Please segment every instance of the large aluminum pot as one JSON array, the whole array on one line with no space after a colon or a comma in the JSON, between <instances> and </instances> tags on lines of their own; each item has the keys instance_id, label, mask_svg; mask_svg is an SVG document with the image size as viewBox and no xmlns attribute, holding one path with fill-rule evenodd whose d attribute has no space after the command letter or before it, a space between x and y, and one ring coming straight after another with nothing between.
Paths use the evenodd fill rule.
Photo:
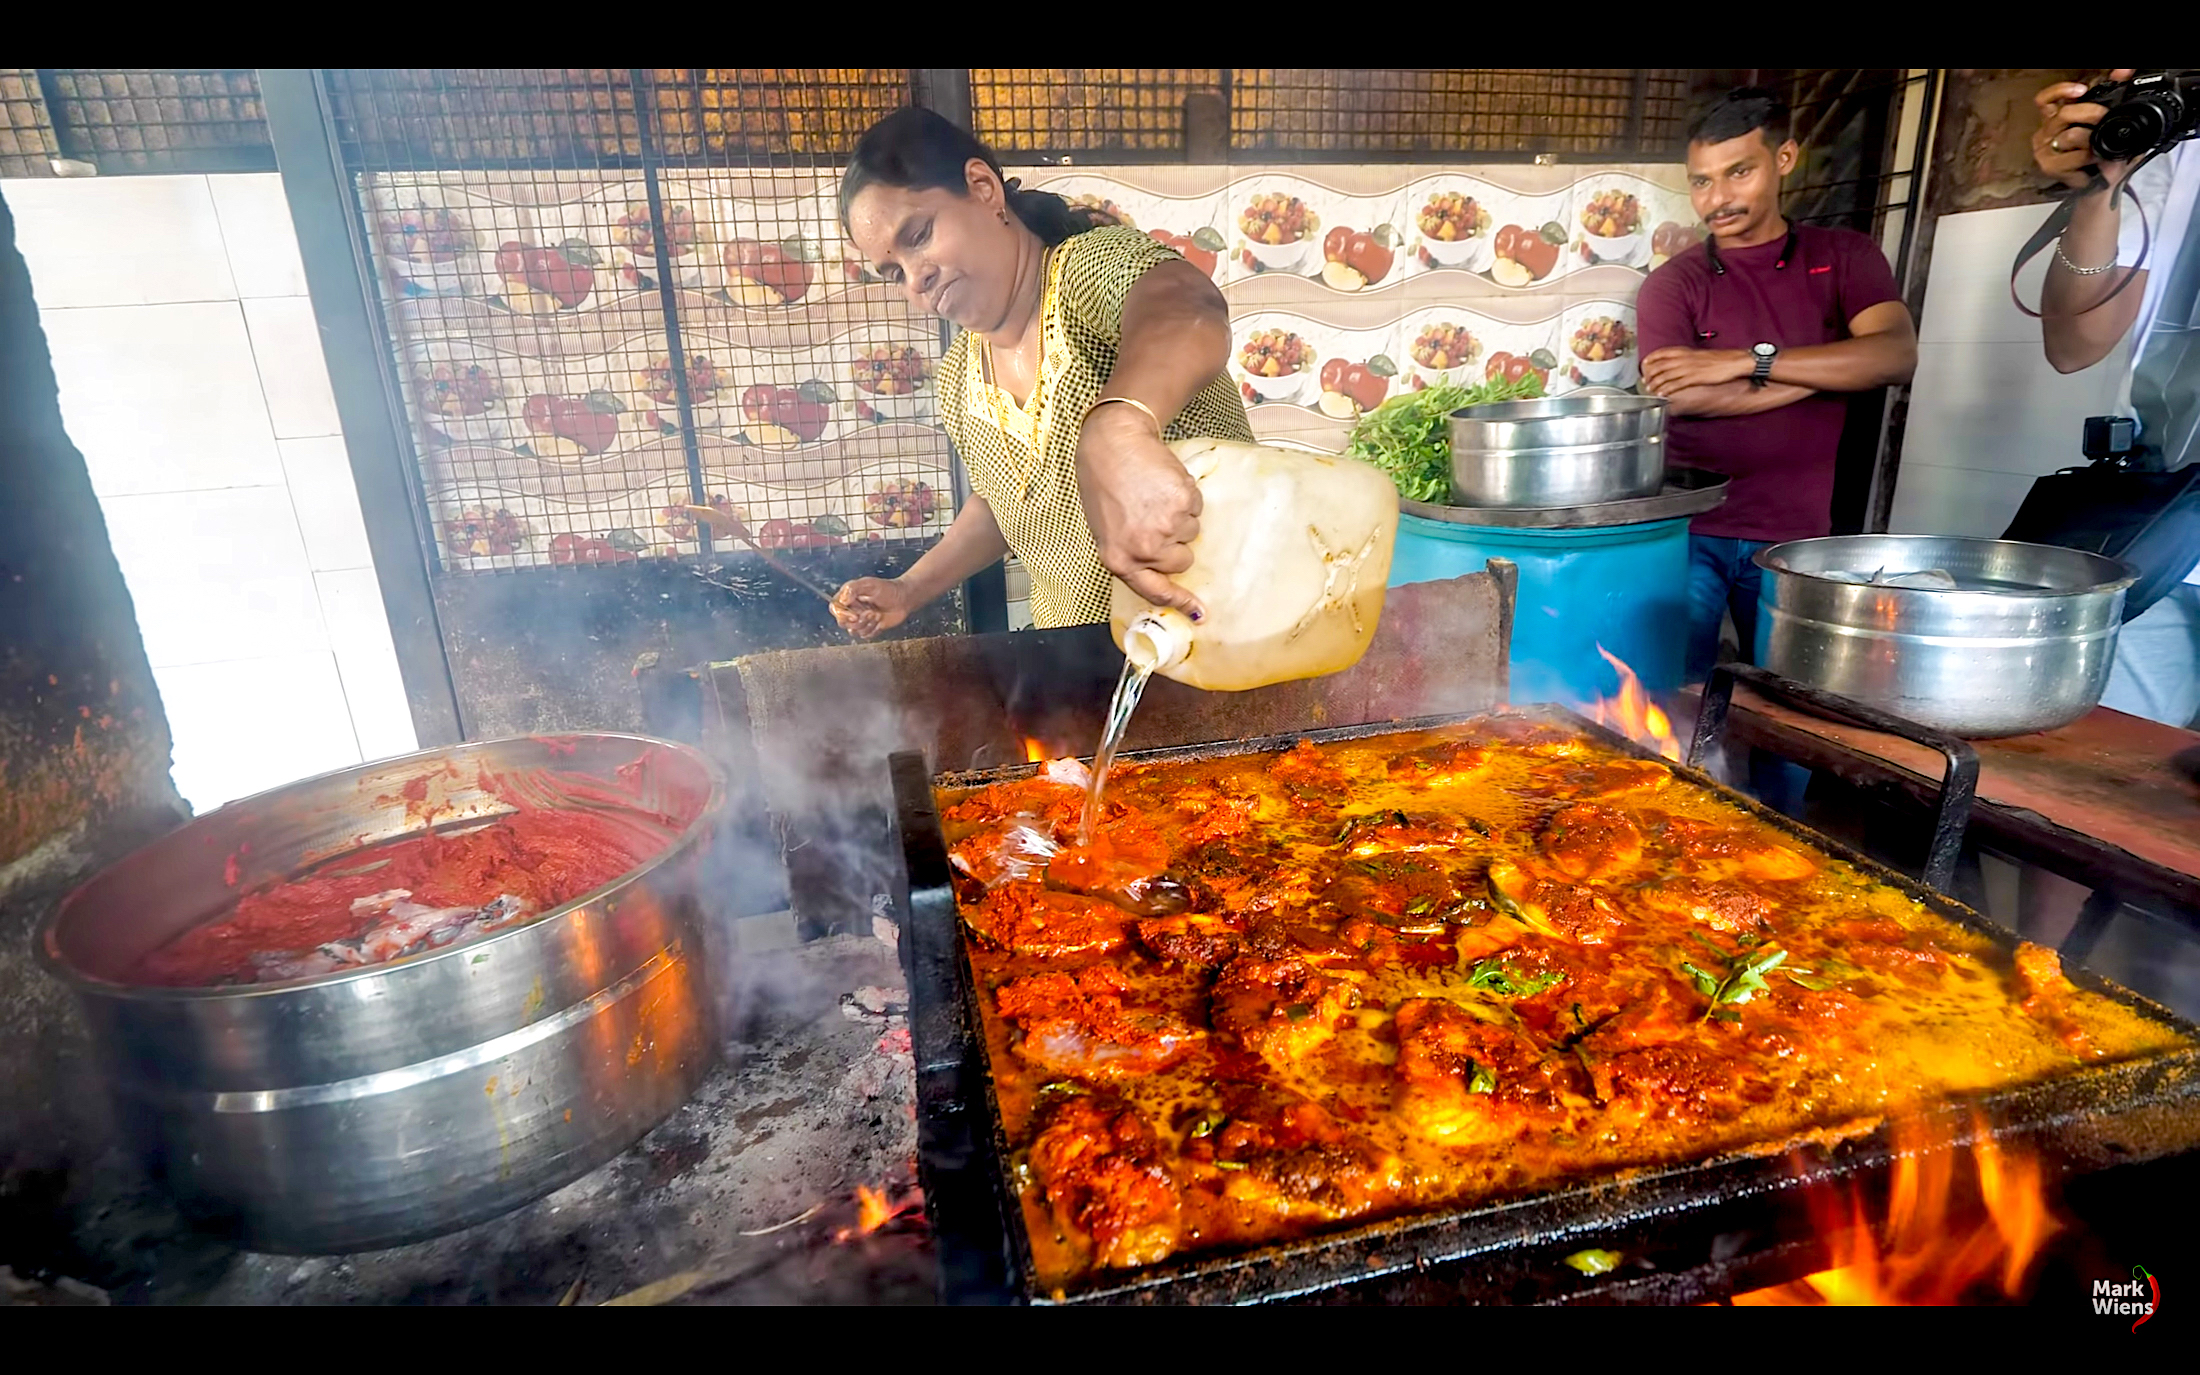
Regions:
<instances>
[{"instance_id":1,"label":"large aluminum pot","mask_svg":"<svg viewBox=\"0 0 2200 1375\"><path fill-rule=\"evenodd\" d=\"M2108 681L2126 591L2137 576L2129 564L2080 551L1999 540L1917 535L1860 535L1794 541L1761 550L1754 560L1765 572L1757 626L1758 666L1961 737L1987 738L2054 729L2094 709ZM1941 569L1957 583L1954 590L1893 587L1840 580L1826 575L1889 576Z\"/></svg>"},{"instance_id":2,"label":"large aluminum pot","mask_svg":"<svg viewBox=\"0 0 2200 1375\"><path fill-rule=\"evenodd\" d=\"M254 1249L313 1254L375 1249L436 1235L498 1215L571 1181L624 1149L684 1101L711 1066L716 1046L697 891L701 851L725 804L725 780L714 763L684 745L621 734L576 734L461 745L339 771L230 804L130 855L69 896L40 935L45 967L74 987L109 1070L124 1119L188 1209L224 1220ZM399 962L285 982L202 989L151 988L126 981L139 959L251 888L359 846L508 813L516 796L534 807L596 807L658 849L653 859L601 889L521 925Z\"/></svg>"},{"instance_id":3,"label":"large aluminum pot","mask_svg":"<svg viewBox=\"0 0 2200 1375\"><path fill-rule=\"evenodd\" d=\"M1572 507L1656 495L1662 488L1666 470L1664 434L1668 404L1663 398L1632 395L1615 391L1586 391L1553 398L1489 403L1462 408L1450 417L1452 502L1462 506L1508 508Z\"/></svg>"}]
</instances>

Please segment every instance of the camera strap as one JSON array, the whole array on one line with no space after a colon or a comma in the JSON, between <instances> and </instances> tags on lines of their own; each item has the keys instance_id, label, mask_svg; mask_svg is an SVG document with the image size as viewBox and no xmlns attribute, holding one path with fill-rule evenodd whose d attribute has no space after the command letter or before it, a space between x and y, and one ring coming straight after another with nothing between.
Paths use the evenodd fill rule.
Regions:
<instances>
[{"instance_id":1,"label":"camera strap","mask_svg":"<svg viewBox=\"0 0 2200 1375\"><path fill-rule=\"evenodd\" d=\"M2012 301L2023 314L2034 319L2075 318L2099 309L2124 291L2146 266L2151 246L2151 231L2143 207L2131 185L2136 174L2160 153L2157 149L2134 162L2116 190L2130 198L2141 220L2142 242L2138 260L2122 274L2116 285L2099 301L2081 311L2050 315L2027 307L2018 294L2017 279L2025 265L2059 237L2067 226L2079 201L2085 196L2105 186L2105 180L2096 168L2088 185L2065 198L2019 251L2010 272L2010 293Z\"/></svg>"}]
</instances>

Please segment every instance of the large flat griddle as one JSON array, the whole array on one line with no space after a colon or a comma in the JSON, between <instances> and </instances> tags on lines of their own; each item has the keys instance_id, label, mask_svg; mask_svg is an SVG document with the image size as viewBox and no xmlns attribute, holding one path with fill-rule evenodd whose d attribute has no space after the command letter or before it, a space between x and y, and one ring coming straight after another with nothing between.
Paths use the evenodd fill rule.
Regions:
<instances>
[{"instance_id":1,"label":"large flat griddle","mask_svg":"<svg viewBox=\"0 0 2200 1375\"><path fill-rule=\"evenodd\" d=\"M1742 1228L1808 1233L1805 1191L1829 1185L1881 1190L1897 1152L1885 1130L1827 1148L1779 1141L1673 1166L1587 1178L1574 1185L1466 1207L1434 1209L1252 1249L1182 1256L1151 1267L1090 1277L1058 1292L1041 1291L1007 1163L1011 1155L986 1063L985 1039L939 822L936 790L960 790L1029 774L1031 765L933 775L921 753L901 752L891 759L897 826L906 867L904 959L909 972L920 1113L920 1165L941 1250L945 1298L958 1302L1099 1303L1236 1303L1291 1299L1441 1270L1446 1297L1473 1301L1686 1298L1635 1275L1594 1282L1555 1265L1558 1256L1588 1246L1688 1248ZM2193 1045L2150 1057L2081 1069L2038 1084L1951 1101L1941 1111L1953 1147L1971 1142L1975 1110L1998 1139L2037 1151L2059 1178L2200 1148L2200 1027L2083 970L2072 980L2183 1034ZM2018 938L1964 905L1736 793L1696 770L1675 766L1677 775L1784 833L1806 850L1845 861L2007 952ZM1473 715L1446 715L1147 751L1123 757L1141 762L1206 759L1286 749L1302 737L1321 742L1372 739L1463 723ZM1545 706L1518 713L1589 737L1635 758L1657 757L1567 710ZM1749 1282L1773 1282L1815 1267L1818 1252L1806 1245L1786 1248L1788 1273L1754 1274Z\"/></svg>"}]
</instances>

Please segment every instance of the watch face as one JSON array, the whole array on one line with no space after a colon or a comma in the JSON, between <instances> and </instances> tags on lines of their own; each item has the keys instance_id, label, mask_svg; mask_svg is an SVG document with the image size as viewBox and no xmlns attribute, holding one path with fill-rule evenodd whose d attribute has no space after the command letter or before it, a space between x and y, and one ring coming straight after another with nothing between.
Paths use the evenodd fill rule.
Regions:
<instances>
[{"instance_id":1,"label":"watch face","mask_svg":"<svg viewBox=\"0 0 2200 1375\"><path fill-rule=\"evenodd\" d=\"M1769 343L1760 343L1753 346L1753 352L1760 357L1771 357L1776 351L1776 347Z\"/></svg>"}]
</instances>

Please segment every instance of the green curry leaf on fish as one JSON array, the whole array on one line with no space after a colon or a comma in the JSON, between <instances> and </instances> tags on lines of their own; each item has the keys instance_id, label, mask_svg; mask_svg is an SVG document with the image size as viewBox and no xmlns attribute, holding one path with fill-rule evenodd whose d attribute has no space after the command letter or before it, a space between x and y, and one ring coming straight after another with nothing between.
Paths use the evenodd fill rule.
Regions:
<instances>
[{"instance_id":1,"label":"green curry leaf on fish","mask_svg":"<svg viewBox=\"0 0 2200 1375\"><path fill-rule=\"evenodd\" d=\"M1532 976L1509 968L1494 958L1477 962L1466 981L1469 988L1486 990L1503 997L1514 998L1531 997L1546 990L1558 982L1563 976L1553 970Z\"/></svg>"},{"instance_id":2,"label":"green curry leaf on fish","mask_svg":"<svg viewBox=\"0 0 2200 1375\"><path fill-rule=\"evenodd\" d=\"M1692 963L1683 960L1681 967L1700 994L1710 1001L1704 1018L1738 1022L1739 1014L1731 1011L1731 1006L1749 1003L1757 993L1769 991L1763 976L1781 965L1788 957L1786 951L1773 947L1728 957L1725 976L1716 976Z\"/></svg>"}]
</instances>

